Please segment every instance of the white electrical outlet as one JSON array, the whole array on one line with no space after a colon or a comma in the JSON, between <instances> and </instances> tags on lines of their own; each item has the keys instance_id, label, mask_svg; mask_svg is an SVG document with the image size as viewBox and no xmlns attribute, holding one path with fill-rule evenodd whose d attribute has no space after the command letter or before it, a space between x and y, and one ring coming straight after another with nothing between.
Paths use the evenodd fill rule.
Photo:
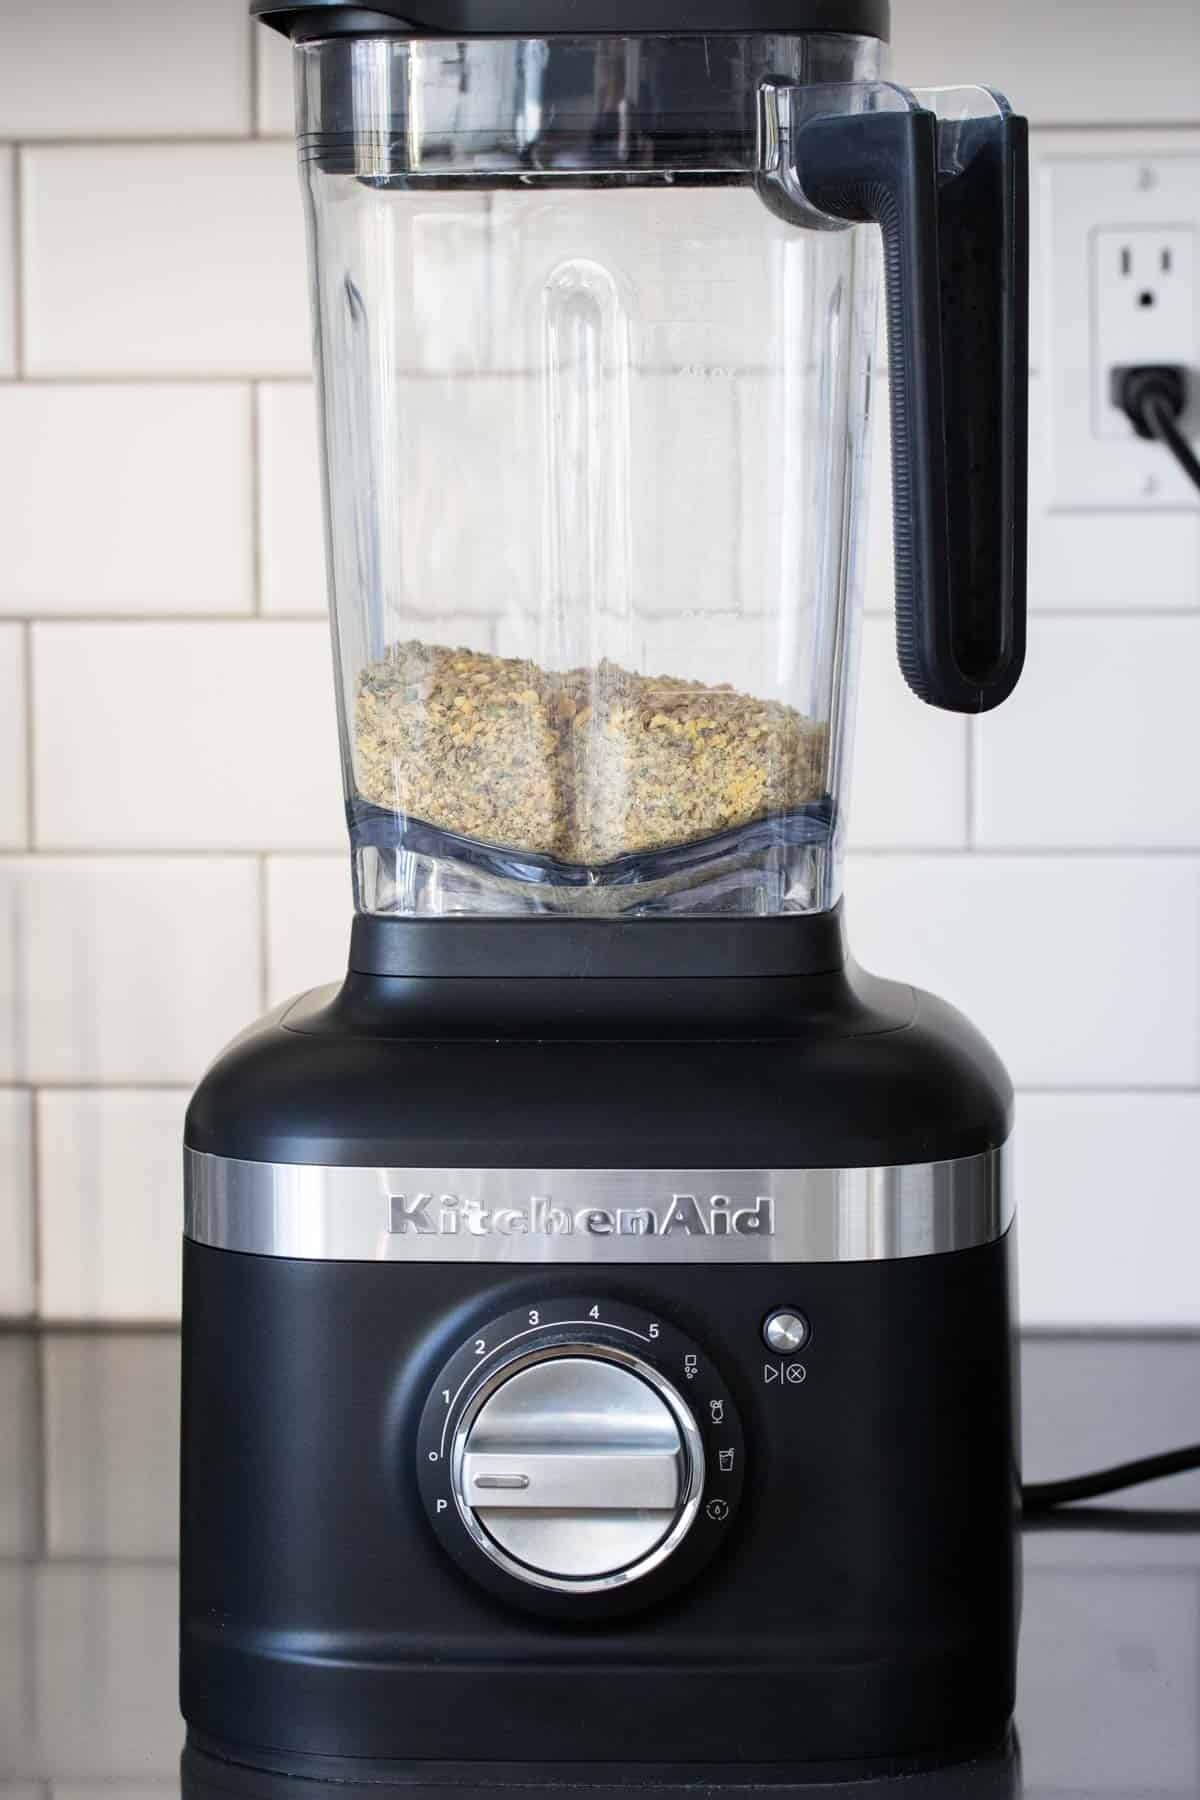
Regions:
<instances>
[{"instance_id":1,"label":"white electrical outlet","mask_svg":"<svg viewBox=\"0 0 1200 1800\"><path fill-rule=\"evenodd\" d=\"M1138 364L1180 364L1188 371L1193 397L1183 428L1193 435L1200 427L1200 153L1088 154L1068 150L1044 157L1040 172L1041 262L1045 316L1043 375L1048 391L1049 501L1062 510L1197 510L1200 496L1161 444L1141 439L1110 397L1111 369Z\"/></svg>"},{"instance_id":2,"label":"white electrical outlet","mask_svg":"<svg viewBox=\"0 0 1200 1800\"><path fill-rule=\"evenodd\" d=\"M1092 240L1091 281L1093 300L1093 424L1097 434L1127 441L1131 430L1129 420L1111 399L1111 373L1115 368L1152 364L1178 364L1190 369L1197 361L1197 312L1195 282L1195 233L1191 228L1145 226L1129 229L1110 227L1095 231Z\"/></svg>"}]
</instances>

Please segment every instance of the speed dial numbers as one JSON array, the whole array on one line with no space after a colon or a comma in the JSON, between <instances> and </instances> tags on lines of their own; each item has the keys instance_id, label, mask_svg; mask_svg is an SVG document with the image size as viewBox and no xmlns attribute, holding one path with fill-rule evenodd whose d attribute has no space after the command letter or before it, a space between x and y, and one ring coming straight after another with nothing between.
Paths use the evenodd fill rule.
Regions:
<instances>
[{"instance_id":1,"label":"speed dial numbers","mask_svg":"<svg viewBox=\"0 0 1200 1800\"><path fill-rule=\"evenodd\" d=\"M585 1297L525 1307L505 1315L463 1344L441 1371L421 1417L417 1472L424 1503L437 1535L456 1560L493 1590L541 1612L610 1612L645 1603L690 1577L718 1547L733 1522L744 1480L744 1441L730 1393L700 1348L665 1322L631 1306Z\"/></svg>"}]
</instances>

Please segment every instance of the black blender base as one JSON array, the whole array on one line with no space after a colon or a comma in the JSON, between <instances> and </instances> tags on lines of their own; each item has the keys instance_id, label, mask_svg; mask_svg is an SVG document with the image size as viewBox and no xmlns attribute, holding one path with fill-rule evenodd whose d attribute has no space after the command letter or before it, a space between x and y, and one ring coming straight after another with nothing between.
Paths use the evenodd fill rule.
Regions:
<instances>
[{"instance_id":1,"label":"black blender base","mask_svg":"<svg viewBox=\"0 0 1200 1800\"><path fill-rule=\"evenodd\" d=\"M740 1800L763 1795L766 1800L879 1799L883 1780L904 1779L905 1800L1014 1800L1021 1791L1020 1760L1015 1735L1010 1729L999 1744L935 1756L877 1759L846 1764L667 1765L587 1763L533 1765L488 1763L369 1762L358 1759L264 1755L254 1766L243 1760L246 1752L190 1732L181 1760L181 1800L304 1800L316 1783L335 1785L340 1800L377 1800L388 1793L414 1800L426 1795L442 1800L549 1800L569 1794L592 1800Z\"/></svg>"},{"instance_id":2,"label":"black blender base","mask_svg":"<svg viewBox=\"0 0 1200 1800\"><path fill-rule=\"evenodd\" d=\"M189 1235L184 1253L181 1701L192 1734L185 1773L222 1792L275 1800L285 1779L472 1799L476 1794L782 1792L957 1766L943 1792L964 1793L968 1771L1003 1739L1013 1707L1018 1596L1018 1474L1010 1231L927 1254L897 1253L872 1209L861 1220L881 1254L717 1261L593 1260L582 1237L566 1259L356 1257L250 1249ZM837 921L823 921L809 973L781 974L796 944L742 944L763 972L704 977L691 969L715 951L705 930L674 973L624 975L647 951L605 931L581 946L606 975L352 974L340 993L298 1002L243 1034L210 1071L191 1105L186 1142L193 1156L284 1170L421 1171L420 1188L453 1196L463 1171L612 1171L709 1171L870 1170L1001 1156L1011 1121L1011 1086L993 1053L962 1017L928 997L841 966ZM637 1308L698 1344L730 1392L744 1433L746 1482L729 1541L679 1591L643 1593L647 1608L600 1618L505 1599L448 1555L432 1528L416 1469L420 1425L442 1367L514 1309L580 1324L609 1306ZM763 1322L785 1302L811 1321L811 1345L785 1386L763 1346ZM470 944L414 931L397 934L396 960L470 959Z\"/></svg>"}]
</instances>

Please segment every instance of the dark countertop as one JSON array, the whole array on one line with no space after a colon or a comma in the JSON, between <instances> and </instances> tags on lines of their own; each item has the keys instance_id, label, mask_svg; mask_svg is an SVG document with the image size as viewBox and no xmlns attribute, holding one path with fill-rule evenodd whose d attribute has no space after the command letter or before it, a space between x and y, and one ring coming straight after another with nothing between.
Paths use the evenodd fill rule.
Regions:
<instances>
[{"instance_id":1,"label":"dark countertop","mask_svg":"<svg viewBox=\"0 0 1200 1800\"><path fill-rule=\"evenodd\" d=\"M0 1332L0 1800L151 1800L177 1792L182 1729L175 1700L175 1536L179 1343L172 1332ZM1200 1475L1150 1485L1123 1498L1123 1528L1112 1529L1108 1508L1089 1518L1078 1508L1054 1525L1025 1532L1026 1584L1018 1724L1023 1777L1011 1763L989 1770L869 1785L872 1796L902 1787L904 1797L1025 1794L1029 1800L1153 1800L1200 1794ZM1200 1338L1038 1338L1026 1341L1023 1353L1026 1475L1036 1481L1200 1439Z\"/></svg>"}]
</instances>

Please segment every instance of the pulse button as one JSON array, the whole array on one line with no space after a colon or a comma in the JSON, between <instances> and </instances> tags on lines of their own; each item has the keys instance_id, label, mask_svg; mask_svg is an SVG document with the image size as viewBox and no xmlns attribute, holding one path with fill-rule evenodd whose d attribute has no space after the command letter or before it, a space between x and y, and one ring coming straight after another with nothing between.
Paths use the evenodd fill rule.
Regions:
<instances>
[{"instance_id":1,"label":"pulse button","mask_svg":"<svg viewBox=\"0 0 1200 1800\"><path fill-rule=\"evenodd\" d=\"M777 1354L785 1356L796 1354L804 1348L810 1338L810 1326L804 1315L791 1308L781 1308L771 1313L763 1324L763 1337L767 1347Z\"/></svg>"}]
</instances>

